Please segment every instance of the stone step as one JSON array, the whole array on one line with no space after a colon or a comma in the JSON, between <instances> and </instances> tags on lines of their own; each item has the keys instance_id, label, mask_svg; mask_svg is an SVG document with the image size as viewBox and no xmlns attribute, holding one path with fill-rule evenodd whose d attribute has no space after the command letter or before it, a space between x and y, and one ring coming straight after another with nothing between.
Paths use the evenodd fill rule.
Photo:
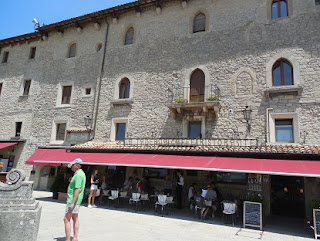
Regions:
<instances>
[{"instance_id":1,"label":"stone step","mask_svg":"<svg viewBox=\"0 0 320 241\"><path fill-rule=\"evenodd\" d=\"M23 212L25 211L29 211L38 209L39 207L40 206L38 201L35 202L31 204L25 204L21 205L21 203L19 204L0 204L1 206L1 212L19 211Z\"/></svg>"}]
</instances>

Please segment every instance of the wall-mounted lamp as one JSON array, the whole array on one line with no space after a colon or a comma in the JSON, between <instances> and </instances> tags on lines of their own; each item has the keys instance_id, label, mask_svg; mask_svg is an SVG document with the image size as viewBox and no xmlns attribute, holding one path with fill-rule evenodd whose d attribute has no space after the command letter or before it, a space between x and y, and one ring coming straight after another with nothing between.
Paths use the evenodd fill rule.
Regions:
<instances>
[{"instance_id":1,"label":"wall-mounted lamp","mask_svg":"<svg viewBox=\"0 0 320 241\"><path fill-rule=\"evenodd\" d=\"M91 125L92 119L90 116L86 116L85 118L84 116L84 122L86 129L90 129Z\"/></svg>"},{"instance_id":2,"label":"wall-mounted lamp","mask_svg":"<svg viewBox=\"0 0 320 241\"><path fill-rule=\"evenodd\" d=\"M246 106L244 110L242 111L243 113L244 119L246 120L247 124L247 132L250 133L251 125L250 127L249 120L251 119L251 115L252 111L249 106Z\"/></svg>"},{"instance_id":3,"label":"wall-mounted lamp","mask_svg":"<svg viewBox=\"0 0 320 241\"><path fill-rule=\"evenodd\" d=\"M38 22L36 18L35 17L32 21L34 24L34 29L36 30L40 27L40 23Z\"/></svg>"}]
</instances>

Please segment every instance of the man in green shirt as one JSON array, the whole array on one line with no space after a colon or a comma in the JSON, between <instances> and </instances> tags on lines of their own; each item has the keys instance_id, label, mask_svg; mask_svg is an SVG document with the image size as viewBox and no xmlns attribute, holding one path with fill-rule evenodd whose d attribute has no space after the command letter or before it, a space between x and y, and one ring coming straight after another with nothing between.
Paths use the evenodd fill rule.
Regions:
<instances>
[{"instance_id":1,"label":"man in green shirt","mask_svg":"<svg viewBox=\"0 0 320 241\"><path fill-rule=\"evenodd\" d=\"M74 234L73 241L78 241L79 221L78 216L80 205L83 199L85 186L86 182L86 178L85 174L81 168L82 162L81 158L77 158L67 166L75 172L71 181L68 187L67 194L67 202L64 220L66 237L66 241L70 241L71 231L71 217L73 221L73 226Z\"/></svg>"}]
</instances>

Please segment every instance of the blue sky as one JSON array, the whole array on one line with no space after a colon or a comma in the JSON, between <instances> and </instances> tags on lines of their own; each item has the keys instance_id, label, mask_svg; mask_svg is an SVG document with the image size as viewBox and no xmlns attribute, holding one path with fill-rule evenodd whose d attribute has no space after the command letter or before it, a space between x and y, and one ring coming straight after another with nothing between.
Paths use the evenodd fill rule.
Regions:
<instances>
[{"instance_id":1,"label":"blue sky","mask_svg":"<svg viewBox=\"0 0 320 241\"><path fill-rule=\"evenodd\" d=\"M34 31L34 25L31 19L36 18L40 24L50 24L89 13L124 4L129 2L133 2L136 0L37 0L39 1L31 0L0 0L0 7L1 11L0 18L0 39L4 39L24 34L29 33Z\"/></svg>"}]
</instances>

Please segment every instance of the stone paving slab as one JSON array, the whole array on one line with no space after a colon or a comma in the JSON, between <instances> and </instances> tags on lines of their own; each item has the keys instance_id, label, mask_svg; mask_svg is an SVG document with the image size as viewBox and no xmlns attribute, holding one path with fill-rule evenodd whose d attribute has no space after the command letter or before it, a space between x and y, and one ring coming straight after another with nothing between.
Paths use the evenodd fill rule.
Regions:
<instances>
[{"instance_id":1,"label":"stone paving slab","mask_svg":"<svg viewBox=\"0 0 320 241\"><path fill-rule=\"evenodd\" d=\"M139 212L102 208L97 208L89 209L84 206L80 207L80 224L79 241L115 240L120 241L150 241L159 240L163 241L182 240L220 241L224 240L233 241L263 240L268 241L291 241L314 240L311 232L301 236L297 235L291 235L284 232L261 231L250 229L244 229L239 225L234 227L231 225L223 225L212 220L205 221L193 220L188 220L176 218L171 215L162 217L158 214L143 212ZM34 191L34 196L41 202L42 208L42 212L38 237L37 241L48 241L55 240L61 241L65 240L63 218L64 216L65 204L51 199L52 194L48 192Z\"/></svg>"}]
</instances>

